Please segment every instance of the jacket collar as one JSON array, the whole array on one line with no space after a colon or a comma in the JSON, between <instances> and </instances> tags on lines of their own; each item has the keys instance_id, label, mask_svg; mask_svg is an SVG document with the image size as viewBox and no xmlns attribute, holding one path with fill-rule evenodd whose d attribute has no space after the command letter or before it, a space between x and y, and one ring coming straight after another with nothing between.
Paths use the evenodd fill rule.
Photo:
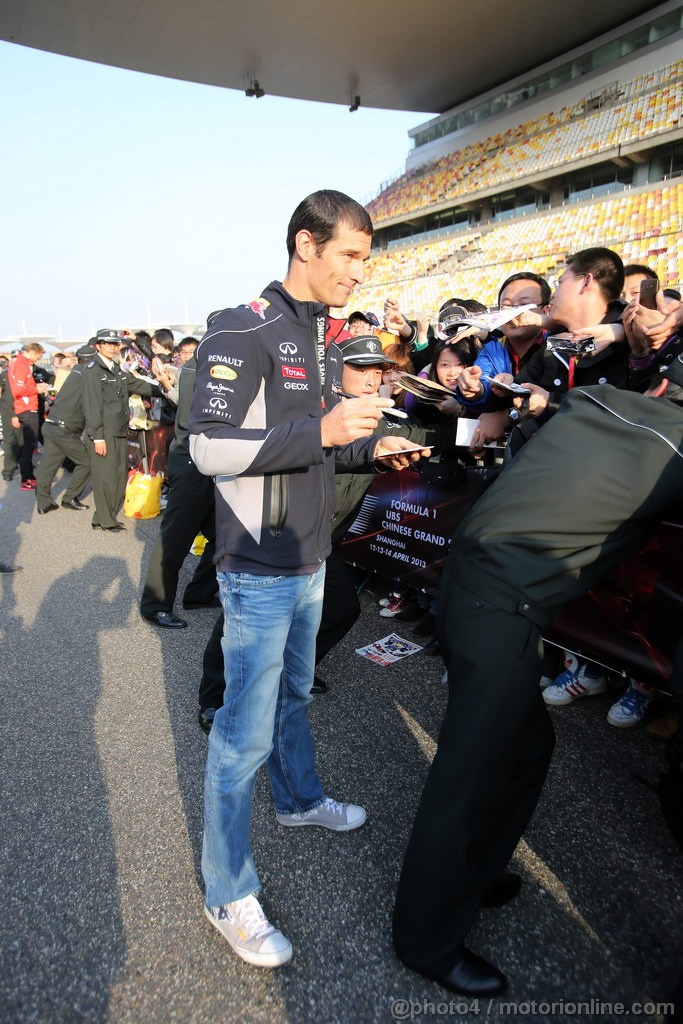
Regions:
<instances>
[{"instance_id":1,"label":"jacket collar","mask_svg":"<svg viewBox=\"0 0 683 1024\"><path fill-rule=\"evenodd\" d=\"M304 302L297 300L290 295L279 281L272 281L263 292L263 298L267 299L275 308L289 319L301 325L310 326L312 320L321 314L327 316L328 308L325 304L314 302Z\"/></svg>"},{"instance_id":2,"label":"jacket collar","mask_svg":"<svg viewBox=\"0 0 683 1024\"><path fill-rule=\"evenodd\" d=\"M95 362L103 368L105 368L108 372L115 373L117 365L116 363L112 361L112 366L109 366L108 364L98 351L95 356Z\"/></svg>"}]
</instances>

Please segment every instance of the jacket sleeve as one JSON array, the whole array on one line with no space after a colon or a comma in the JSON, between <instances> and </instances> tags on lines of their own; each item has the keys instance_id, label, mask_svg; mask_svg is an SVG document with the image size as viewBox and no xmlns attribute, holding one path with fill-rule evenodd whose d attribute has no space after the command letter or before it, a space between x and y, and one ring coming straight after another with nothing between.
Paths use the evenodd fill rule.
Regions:
<instances>
[{"instance_id":1,"label":"jacket sleeve","mask_svg":"<svg viewBox=\"0 0 683 1024\"><path fill-rule=\"evenodd\" d=\"M158 397L162 395L162 391L158 384L152 384L139 378L134 375L124 371L126 373L128 392L147 397L154 396Z\"/></svg>"},{"instance_id":2,"label":"jacket sleeve","mask_svg":"<svg viewBox=\"0 0 683 1024\"><path fill-rule=\"evenodd\" d=\"M320 416L312 414L297 420L277 422L268 427L266 377L271 369L258 338L258 330L239 330L240 323L228 320L236 311L230 310L213 322L211 334L202 341L196 352L197 371L190 420L190 454L199 471L205 475L257 476L274 472L286 472L322 463L325 457L321 442Z\"/></svg>"},{"instance_id":3,"label":"jacket sleeve","mask_svg":"<svg viewBox=\"0 0 683 1024\"><path fill-rule=\"evenodd\" d=\"M94 439L104 439L103 413L103 404L101 388L100 374L97 369L88 367L83 374L83 388L82 395L85 424L85 434Z\"/></svg>"},{"instance_id":4,"label":"jacket sleeve","mask_svg":"<svg viewBox=\"0 0 683 1024\"><path fill-rule=\"evenodd\" d=\"M510 372L510 365L504 345L496 339L484 345L476 359L474 365L480 367L483 376L495 376L500 373ZM501 402L491 395L491 385L489 381L482 380L483 394L476 399L468 400L457 389L456 396L463 405L480 411L484 411L490 408L501 409Z\"/></svg>"}]
</instances>

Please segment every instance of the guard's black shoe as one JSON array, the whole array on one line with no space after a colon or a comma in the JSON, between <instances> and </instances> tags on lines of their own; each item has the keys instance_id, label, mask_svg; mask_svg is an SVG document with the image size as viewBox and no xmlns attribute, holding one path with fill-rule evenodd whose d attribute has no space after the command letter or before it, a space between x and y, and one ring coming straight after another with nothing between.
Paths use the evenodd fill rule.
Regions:
<instances>
[{"instance_id":1,"label":"guard's black shoe","mask_svg":"<svg viewBox=\"0 0 683 1024\"><path fill-rule=\"evenodd\" d=\"M89 506L81 502L78 498L74 498L72 501L62 500L61 505L64 508L75 510L88 510Z\"/></svg>"},{"instance_id":2,"label":"guard's black shoe","mask_svg":"<svg viewBox=\"0 0 683 1024\"><path fill-rule=\"evenodd\" d=\"M493 996L503 991L507 986L507 979L497 968L465 947L462 947L461 956L451 970L445 974L439 974L420 967L407 966L451 991L465 995L480 996Z\"/></svg>"},{"instance_id":3,"label":"guard's black shoe","mask_svg":"<svg viewBox=\"0 0 683 1024\"><path fill-rule=\"evenodd\" d=\"M100 530L108 532L123 532L127 529L122 523L118 523L113 526L109 527L105 527L98 524L92 523L91 525L93 530Z\"/></svg>"},{"instance_id":4,"label":"guard's black shoe","mask_svg":"<svg viewBox=\"0 0 683 1024\"><path fill-rule=\"evenodd\" d=\"M485 908L491 908L500 907L510 902L519 894L522 884L522 879L520 875L509 871L504 871L493 882L485 892L482 899L481 906Z\"/></svg>"},{"instance_id":5,"label":"guard's black shoe","mask_svg":"<svg viewBox=\"0 0 683 1024\"><path fill-rule=\"evenodd\" d=\"M54 503L50 503L47 507L43 508L37 508L37 512L39 515L43 515L54 510L58 510L58 506Z\"/></svg>"},{"instance_id":6,"label":"guard's black shoe","mask_svg":"<svg viewBox=\"0 0 683 1024\"><path fill-rule=\"evenodd\" d=\"M212 707L200 708L198 714L198 719L199 725L203 732L208 735L211 729L217 709Z\"/></svg>"},{"instance_id":7,"label":"guard's black shoe","mask_svg":"<svg viewBox=\"0 0 683 1024\"><path fill-rule=\"evenodd\" d=\"M441 649L437 636L432 636L431 638L423 648L422 653L429 656L435 656L441 654Z\"/></svg>"},{"instance_id":8,"label":"guard's black shoe","mask_svg":"<svg viewBox=\"0 0 683 1024\"><path fill-rule=\"evenodd\" d=\"M413 635L416 636L430 637L434 635L436 630L436 620L434 615L428 612L419 620L413 630Z\"/></svg>"},{"instance_id":9,"label":"guard's black shoe","mask_svg":"<svg viewBox=\"0 0 683 1024\"><path fill-rule=\"evenodd\" d=\"M2 475L2 479L7 482L11 482L14 476L14 473L7 473L3 472Z\"/></svg>"},{"instance_id":10,"label":"guard's black shoe","mask_svg":"<svg viewBox=\"0 0 683 1024\"><path fill-rule=\"evenodd\" d=\"M18 572L22 570L22 566L11 566L5 563L0 562L0 574L10 574Z\"/></svg>"},{"instance_id":11,"label":"guard's black shoe","mask_svg":"<svg viewBox=\"0 0 683 1024\"><path fill-rule=\"evenodd\" d=\"M329 688L327 684L323 680L316 676L315 675L313 684L310 691L311 694L323 694L328 692Z\"/></svg>"},{"instance_id":12,"label":"guard's black shoe","mask_svg":"<svg viewBox=\"0 0 683 1024\"><path fill-rule=\"evenodd\" d=\"M157 612L150 616L142 616L148 621L162 628L178 629L187 627L187 622L183 619L170 612Z\"/></svg>"},{"instance_id":13,"label":"guard's black shoe","mask_svg":"<svg viewBox=\"0 0 683 1024\"><path fill-rule=\"evenodd\" d=\"M221 607L221 602L218 596L214 596L207 601L201 602L183 601L183 609L190 610L204 608L210 608Z\"/></svg>"}]
</instances>

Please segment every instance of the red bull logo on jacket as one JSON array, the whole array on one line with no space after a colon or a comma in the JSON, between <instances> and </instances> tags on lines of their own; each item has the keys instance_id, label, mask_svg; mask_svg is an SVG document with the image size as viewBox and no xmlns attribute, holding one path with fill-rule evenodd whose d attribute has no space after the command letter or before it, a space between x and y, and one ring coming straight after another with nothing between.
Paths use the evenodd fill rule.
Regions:
<instances>
[{"instance_id":1,"label":"red bull logo on jacket","mask_svg":"<svg viewBox=\"0 0 683 1024\"><path fill-rule=\"evenodd\" d=\"M270 306L270 302L262 297L260 297L245 304L246 308L250 308L255 313L263 320L265 320L265 310Z\"/></svg>"}]
</instances>

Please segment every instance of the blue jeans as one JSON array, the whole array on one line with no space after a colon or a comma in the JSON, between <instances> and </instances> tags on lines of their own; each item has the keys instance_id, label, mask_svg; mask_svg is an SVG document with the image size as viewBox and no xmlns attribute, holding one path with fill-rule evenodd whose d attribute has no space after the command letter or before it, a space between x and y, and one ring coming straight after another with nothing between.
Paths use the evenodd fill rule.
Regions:
<instances>
[{"instance_id":1,"label":"blue jeans","mask_svg":"<svg viewBox=\"0 0 683 1024\"><path fill-rule=\"evenodd\" d=\"M217 711L210 734L205 781L205 821L202 863L207 905L213 907L237 900L260 889L249 840L253 790L258 769L266 761L276 810L281 813L307 812L322 803L325 795L315 769L313 745L307 714L314 672L315 644L321 613L325 569L324 564L315 574L296 576L260 576L244 573L217 573L226 627L222 642L226 679L224 705Z\"/></svg>"}]
</instances>

